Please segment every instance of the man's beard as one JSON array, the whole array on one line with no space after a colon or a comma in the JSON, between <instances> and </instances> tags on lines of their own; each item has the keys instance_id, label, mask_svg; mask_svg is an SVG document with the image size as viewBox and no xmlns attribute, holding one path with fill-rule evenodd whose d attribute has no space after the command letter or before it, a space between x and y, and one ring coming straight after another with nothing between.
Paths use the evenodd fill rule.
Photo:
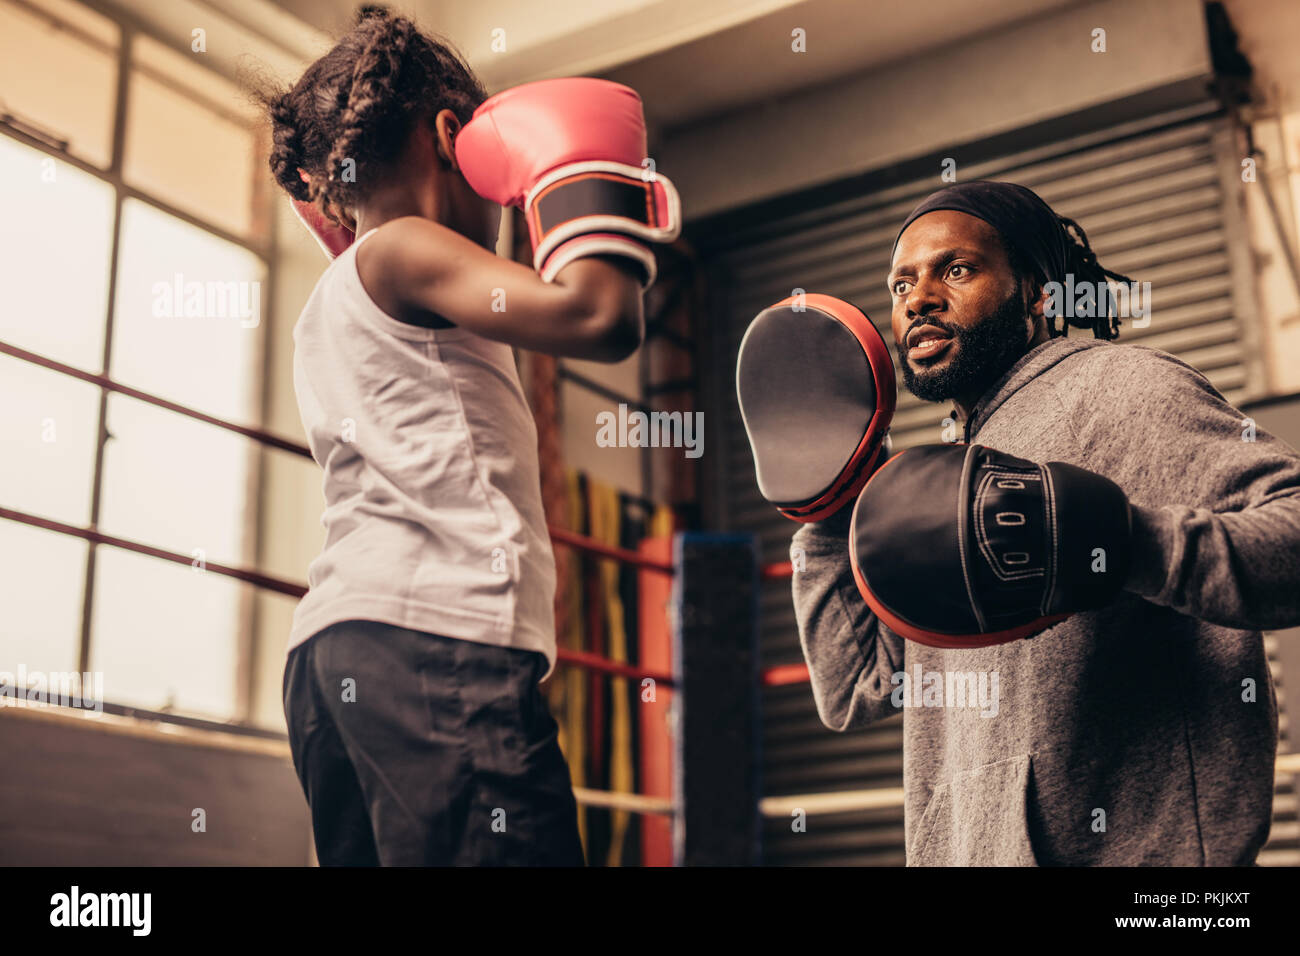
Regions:
<instances>
[{"instance_id":1,"label":"man's beard","mask_svg":"<svg viewBox=\"0 0 1300 956\"><path fill-rule=\"evenodd\" d=\"M933 370L923 367L917 371L906 358L907 344L901 348L900 362L906 388L923 401L939 402L959 397L980 395L1026 352L1026 314L1018 288L987 318L968 328L959 327L933 318L924 320L923 324L933 325L953 335L955 353Z\"/></svg>"}]
</instances>

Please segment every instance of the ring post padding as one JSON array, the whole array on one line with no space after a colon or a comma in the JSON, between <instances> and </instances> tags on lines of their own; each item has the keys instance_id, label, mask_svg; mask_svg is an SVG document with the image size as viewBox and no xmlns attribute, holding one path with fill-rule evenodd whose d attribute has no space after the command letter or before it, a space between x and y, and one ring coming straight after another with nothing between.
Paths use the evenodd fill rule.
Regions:
<instances>
[{"instance_id":1,"label":"ring post padding","mask_svg":"<svg viewBox=\"0 0 1300 956\"><path fill-rule=\"evenodd\" d=\"M680 533L674 543L675 574L672 610L677 713L675 738L677 803L680 810L674 822L674 864L679 865L757 865L760 861L759 764L758 573L758 548L753 535Z\"/></svg>"}]
</instances>

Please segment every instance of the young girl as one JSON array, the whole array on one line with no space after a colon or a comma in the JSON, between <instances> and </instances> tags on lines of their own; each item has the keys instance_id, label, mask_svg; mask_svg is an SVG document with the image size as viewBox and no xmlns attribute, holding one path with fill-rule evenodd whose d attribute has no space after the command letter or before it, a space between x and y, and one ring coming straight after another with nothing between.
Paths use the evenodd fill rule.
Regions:
<instances>
[{"instance_id":1,"label":"young girl","mask_svg":"<svg viewBox=\"0 0 1300 956\"><path fill-rule=\"evenodd\" d=\"M313 456L324 470L326 544L309 569L310 590L296 611L284 682L284 702L294 763L310 805L317 853L321 864L582 864L575 803L552 718L538 686L554 665L554 565L541 502L536 434L510 347L617 362L638 348L643 334L642 285L654 272L646 242L670 236L661 214L663 187L632 179L641 169L611 162L601 138L627 124L631 93L645 146L639 101L628 89L590 79L529 84L487 102L478 80L452 50L422 34L406 19L367 10L351 32L287 91L267 97L275 135L271 163L276 179L297 201L312 203L358 236L323 273L295 328L295 388ZM500 207L484 198L524 204L543 275L493 254ZM538 185L537 174L558 167L569 172ZM639 188L651 201L627 202Z\"/></svg>"}]
</instances>

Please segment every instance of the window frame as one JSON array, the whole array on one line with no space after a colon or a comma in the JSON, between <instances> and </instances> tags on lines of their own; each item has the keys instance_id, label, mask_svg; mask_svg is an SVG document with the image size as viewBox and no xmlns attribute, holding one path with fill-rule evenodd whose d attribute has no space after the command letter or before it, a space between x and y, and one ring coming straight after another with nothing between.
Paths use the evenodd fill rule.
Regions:
<instances>
[{"instance_id":1,"label":"window frame","mask_svg":"<svg viewBox=\"0 0 1300 956\"><path fill-rule=\"evenodd\" d=\"M68 151L68 143L41 127L41 117L0 115L0 134L70 166L110 186L114 192L103 344L96 376L107 380L111 366L125 201L137 201L254 255L263 267L261 322L253 347L252 366L262 371L247 383L255 421L248 424L254 432L266 424L268 405L269 326L275 321L277 222L269 181L254 176L252 233L244 237L126 181L125 158L132 75L138 73L158 79L158 70L134 60L137 37L145 37L163 46L174 48L161 33L124 12L85 0L77 0L78 5L114 23L119 31L109 165L102 168ZM236 637L234 723L214 721L192 715L155 712L108 701L101 701L104 711L180 724L281 738L284 734L253 725L259 637L257 593L267 585L245 579L237 611L240 632ZM258 576L272 577L262 570L267 441L244 434L243 440L251 443L241 539L246 543L238 560ZM90 671L97 557L103 544L90 536L83 570L77 669L83 674ZM99 393L88 530L96 530L100 522L106 446L109 437L107 418L111 387L97 383ZM6 0L103 50L102 40L24 0ZM179 93L241 125L245 119L181 86ZM254 121L247 124L261 155L266 146L265 134ZM206 65L202 66L216 77L231 79Z\"/></svg>"}]
</instances>

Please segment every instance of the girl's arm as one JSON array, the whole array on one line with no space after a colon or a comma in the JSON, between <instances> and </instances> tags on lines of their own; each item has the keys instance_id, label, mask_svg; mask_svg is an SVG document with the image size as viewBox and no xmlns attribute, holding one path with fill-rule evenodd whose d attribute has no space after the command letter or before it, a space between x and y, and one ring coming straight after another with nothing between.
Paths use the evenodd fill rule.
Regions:
<instances>
[{"instance_id":1,"label":"girl's arm","mask_svg":"<svg viewBox=\"0 0 1300 956\"><path fill-rule=\"evenodd\" d=\"M363 286L381 309L400 321L427 326L433 317L442 317L474 333L520 348L567 357L613 362L623 360L639 347L644 337L641 277L634 262L616 257L581 257L559 271L553 282L545 282L530 268L500 257L449 228L426 218L410 216L384 223L357 251L357 267Z\"/></svg>"}]
</instances>

